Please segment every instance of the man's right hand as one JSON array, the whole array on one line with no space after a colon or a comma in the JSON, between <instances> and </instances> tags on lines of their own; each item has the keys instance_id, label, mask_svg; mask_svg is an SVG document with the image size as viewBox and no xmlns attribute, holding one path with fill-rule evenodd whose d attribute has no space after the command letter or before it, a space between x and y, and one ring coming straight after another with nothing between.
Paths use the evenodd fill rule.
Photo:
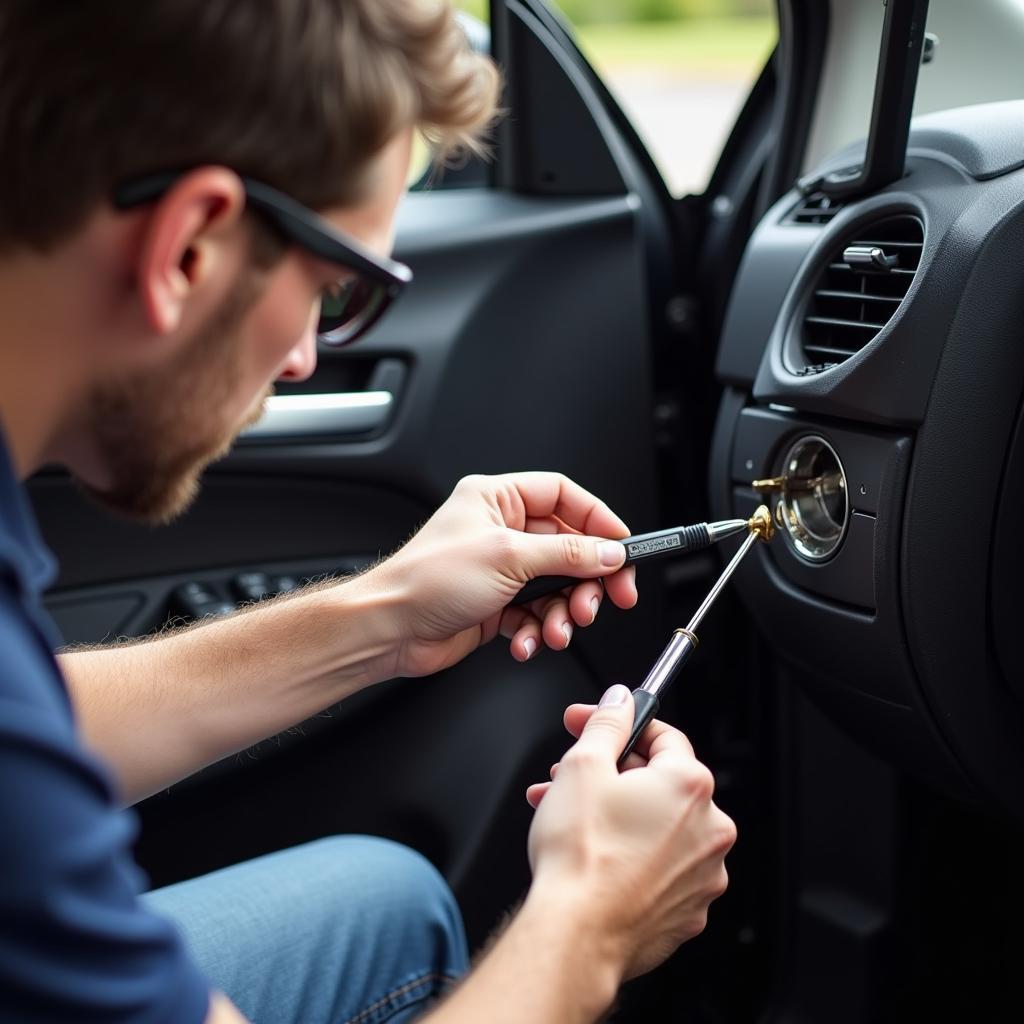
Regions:
<instances>
[{"instance_id":1,"label":"man's right hand","mask_svg":"<svg viewBox=\"0 0 1024 1024\"><path fill-rule=\"evenodd\" d=\"M723 860L737 838L734 822L712 802L714 782L710 771L695 758L691 744L681 732L661 722L651 722L621 774L615 765L628 737L633 719L633 702L628 688L616 685L607 692L599 706L574 705L566 711L566 725L579 739L552 772L553 782L531 786L527 798L538 809L529 836L529 852L534 874L531 900L550 894L557 904L577 909L581 924L606 940L603 944L623 980L650 970L705 927L709 904L725 891L728 879Z\"/></svg>"}]
</instances>

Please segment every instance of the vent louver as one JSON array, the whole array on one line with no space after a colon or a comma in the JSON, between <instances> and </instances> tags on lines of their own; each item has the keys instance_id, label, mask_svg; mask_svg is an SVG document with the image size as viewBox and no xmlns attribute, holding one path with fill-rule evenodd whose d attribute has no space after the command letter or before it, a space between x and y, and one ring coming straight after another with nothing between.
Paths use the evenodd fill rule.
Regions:
<instances>
[{"instance_id":1,"label":"vent louver","mask_svg":"<svg viewBox=\"0 0 1024 1024\"><path fill-rule=\"evenodd\" d=\"M887 324L908 292L919 265L923 243L923 226L915 216L898 215L867 226L835 253L818 278L803 321L802 345L804 365L796 370L803 375L821 372L840 364L866 346Z\"/></svg>"},{"instance_id":2,"label":"vent louver","mask_svg":"<svg viewBox=\"0 0 1024 1024\"><path fill-rule=\"evenodd\" d=\"M826 224L837 214L842 207L842 203L822 193L813 193L800 201L791 213L789 219L791 223L800 224Z\"/></svg>"}]
</instances>

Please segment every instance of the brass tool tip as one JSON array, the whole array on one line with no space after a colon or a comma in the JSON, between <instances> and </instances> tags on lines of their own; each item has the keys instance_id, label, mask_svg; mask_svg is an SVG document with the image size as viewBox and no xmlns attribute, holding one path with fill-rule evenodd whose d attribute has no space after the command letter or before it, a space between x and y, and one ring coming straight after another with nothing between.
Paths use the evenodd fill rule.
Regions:
<instances>
[{"instance_id":1,"label":"brass tool tip","mask_svg":"<svg viewBox=\"0 0 1024 1024\"><path fill-rule=\"evenodd\" d=\"M763 542L768 543L773 539L775 532L775 526L771 514L765 505L760 505L750 519L748 524L751 532L757 535Z\"/></svg>"}]
</instances>

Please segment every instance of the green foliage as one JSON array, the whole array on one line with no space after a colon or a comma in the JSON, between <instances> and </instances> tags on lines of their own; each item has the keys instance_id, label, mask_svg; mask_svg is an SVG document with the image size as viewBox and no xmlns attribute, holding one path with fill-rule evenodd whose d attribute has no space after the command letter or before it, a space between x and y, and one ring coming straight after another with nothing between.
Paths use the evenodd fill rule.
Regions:
<instances>
[{"instance_id":1,"label":"green foliage","mask_svg":"<svg viewBox=\"0 0 1024 1024\"><path fill-rule=\"evenodd\" d=\"M485 23L489 21L489 7L488 0L453 0L453 5L456 9L464 11L472 15Z\"/></svg>"},{"instance_id":2,"label":"green foliage","mask_svg":"<svg viewBox=\"0 0 1024 1024\"><path fill-rule=\"evenodd\" d=\"M717 18L756 15L763 16L772 12L772 0L553 0L574 24L603 23L628 23L690 19L713 17Z\"/></svg>"},{"instance_id":3,"label":"green foliage","mask_svg":"<svg viewBox=\"0 0 1024 1024\"><path fill-rule=\"evenodd\" d=\"M772 13L774 8L772 0L548 0L558 6L574 24L655 22L696 18L751 16L763 17ZM488 7L487 0L454 0L455 6L486 22Z\"/></svg>"},{"instance_id":4,"label":"green foliage","mask_svg":"<svg viewBox=\"0 0 1024 1024\"><path fill-rule=\"evenodd\" d=\"M613 74L613 68L626 66L656 68L687 68L691 72L697 71L746 76L762 67L777 39L777 26L774 18L745 16L726 18L697 18L672 22L638 22L630 24L600 23L581 26L576 34L583 51L599 72Z\"/></svg>"}]
</instances>

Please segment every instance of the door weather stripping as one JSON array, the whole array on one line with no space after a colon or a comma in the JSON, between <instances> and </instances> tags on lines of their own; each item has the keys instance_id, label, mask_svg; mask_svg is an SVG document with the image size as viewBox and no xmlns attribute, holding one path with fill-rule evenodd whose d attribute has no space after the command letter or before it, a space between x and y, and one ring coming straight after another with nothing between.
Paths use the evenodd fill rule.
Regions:
<instances>
[{"instance_id":1,"label":"door weather stripping","mask_svg":"<svg viewBox=\"0 0 1024 1024\"><path fill-rule=\"evenodd\" d=\"M383 427L394 403L394 395L388 391L360 391L329 394L275 395L267 399L263 418L240 435L241 439L251 441L303 438L332 439L340 436L372 433Z\"/></svg>"}]
</instances>

